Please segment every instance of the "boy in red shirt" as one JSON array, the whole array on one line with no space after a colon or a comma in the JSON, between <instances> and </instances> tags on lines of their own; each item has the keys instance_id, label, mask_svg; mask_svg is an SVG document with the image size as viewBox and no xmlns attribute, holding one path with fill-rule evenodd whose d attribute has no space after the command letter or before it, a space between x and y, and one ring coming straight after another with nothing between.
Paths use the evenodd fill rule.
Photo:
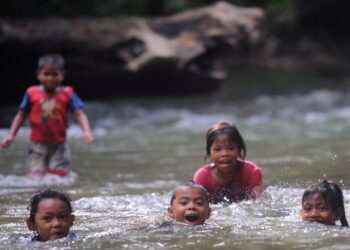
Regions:
<instances>
[{"instance_id":1,"label":"boy in red shirt","mask_svg":"<svg viewBox=\"0 0 350 250\"><path fill-rule=\"evenodd\" d=\"M90 131L89 121L83 109L83 103L74 91L72 87L62 85L64 78L64 60L62 56L57 54L47 54L39 57L37 76L40 84L28 88L20 105L20 109L13 120L8 134L1 142L1 146L5 148L9 147L12 143L19 129L29 115L29 119L31 128L29 152L27 158L28 175L42 175L49 173L64 176L68 174L71 161L70 151L66 139L66 132L68 128L68 110L74 112L74 115L84 132L84 142L89 143L93 142L93 137Z\"/></svg>"}]
</instances>

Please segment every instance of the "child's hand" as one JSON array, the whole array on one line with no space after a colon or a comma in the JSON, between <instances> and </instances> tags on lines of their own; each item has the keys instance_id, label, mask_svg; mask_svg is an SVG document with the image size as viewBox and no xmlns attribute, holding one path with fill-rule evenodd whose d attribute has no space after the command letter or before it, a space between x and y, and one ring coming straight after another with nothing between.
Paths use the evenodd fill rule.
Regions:
<instances>
[{"instance_id":1,"label":"child's hand","mask_svg":"<svg viewBox=\"0 0 350 250\"><path fill-rule=\"evenodd\" d=\"M4 148L8 148L12 143L14 139L14 137L9 135L5 137L1 142L1 147Z\"/></svg>"},{"instance_id":2,"label":"child's hand","mask_svg":"<svg viewBox=\"0 0 350 250\"><path fill-rule=\"evenodd\" d=\"M84 139L85 143L90 144L92 142L93 142L94 139L91 133L90 132L86 132L85 134L84 132Z\"/></svg>"}]
</instances>

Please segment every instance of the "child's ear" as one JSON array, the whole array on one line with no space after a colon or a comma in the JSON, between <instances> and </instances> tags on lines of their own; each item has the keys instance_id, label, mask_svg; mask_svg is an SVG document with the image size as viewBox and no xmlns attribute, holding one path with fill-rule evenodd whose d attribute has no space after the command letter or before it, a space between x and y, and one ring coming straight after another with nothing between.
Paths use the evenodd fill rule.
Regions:
<instances>
[{"instance_id":1,"label":"child's ear","mask_svg":"<svg viewBox=\"0 0 350 250\"><path fill-rule=\"evenodd\" d=\"M32 231L36 231L36 226L33 220L29 219L27 219L26 222L28 229Z\"/></svg>"},{"instance_id":2,"label":"child's ear","mask_svg":"<svg viewBox=\"0 0 350 250\"><path fill-rule=\"evenodd\" d=\"M210 217L211 213L211 208L209 207L207 219Z\"/></svg>"},{"instance_id":3,"label":"child's ear","mask_svg":"<svg viewBox=\"0 0 350 250\"><path fill-rule=\"evenodd\" d=\"M71 217L70 227L72 227L75 221L75 215L73 214L70 215Z\"/></svg>"},{"instance_id":4,"label":"child's ear","mask_svg":"<svg viewBox=\"0 0 350 250\"><path fill-rule=\"evenodd\" d=\"M173 209L170 207L169 206L167 210L168 212L168 216L169 214L170 218L175 219L175 217Z\"/></svg>"}]
</instances>

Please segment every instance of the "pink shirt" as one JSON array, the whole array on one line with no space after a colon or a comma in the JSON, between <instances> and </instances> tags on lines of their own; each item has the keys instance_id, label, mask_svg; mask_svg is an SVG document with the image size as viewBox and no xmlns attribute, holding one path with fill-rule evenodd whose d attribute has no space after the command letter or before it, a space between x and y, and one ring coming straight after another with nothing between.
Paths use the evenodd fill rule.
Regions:
<instances>
[{"instance_id":1,"label":"pink shirt","mask_svg":"<svg viewBox=\"0 0 350 250\"><path fill-rule=\"evenodd\" d=\"M193 176L193 180L201 185L206 188L209 194L209 199L211 203L228 202L237 202L241 201L245 199L255 198L255 194L252 189L257 186L262 184L262 173L261 168L254 163L250 161L243 160L239 160L237 168L232 179L229 183L225 185L219 184L215 181L210 172L210 165L206 165L197 170Z\"/></svg>"}]
</instances>

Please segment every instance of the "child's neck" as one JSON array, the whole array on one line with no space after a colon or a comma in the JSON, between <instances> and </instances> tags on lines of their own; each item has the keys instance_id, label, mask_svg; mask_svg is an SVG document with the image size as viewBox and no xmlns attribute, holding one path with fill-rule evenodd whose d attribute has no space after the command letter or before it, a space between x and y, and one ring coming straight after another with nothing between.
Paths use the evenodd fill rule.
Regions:
<instances>
[{"instance_id":1,"label":"child's neck","mask_svg":"<svg viewBox=\"0 0 350 250\"><path fill-rule=\"evenodd\" d=\"M47 88L43 86L42 86L44 91L48 93L48 94L52 94L56 92L60 87L61 86L58 86L54 88Z\"/></svg>"},{"instance_id":2,"label":"child's neck","mask_svg":"<svg viewBox=\"0 0 350 250\"><path fill-rule=\"evenodd\" d=\"M230 182L233 178L234 172L235 172L234 168L228 173L224 173L219 171L218 168L215 167L213 170L213 176L216 182L220 184L224 185Z\"/></svg>"}]
</instances>

